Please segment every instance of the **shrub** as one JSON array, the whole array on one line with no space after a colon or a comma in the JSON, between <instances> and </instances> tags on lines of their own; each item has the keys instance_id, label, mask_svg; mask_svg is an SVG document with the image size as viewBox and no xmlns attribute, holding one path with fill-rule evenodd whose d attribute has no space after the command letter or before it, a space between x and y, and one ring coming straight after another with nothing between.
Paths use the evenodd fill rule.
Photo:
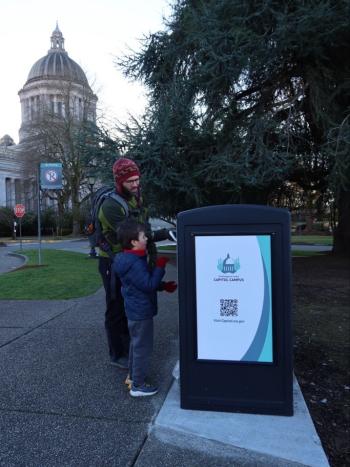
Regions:
<instances>
[{"instance_id":1,"label":"shrub","mask_svg":"<svg viewBox=\"0 0 350 467\"><path fill-rule=\"evenodd\" d=\"M14 214L12 209L5 207L0 207L0 236L10 236L12 235L13 227L13 223L15 219Z\"/></svg>"},{"instance_id":2,"label":"shrub","mask_svg":"<svg viewBox=\"0 0 350 467\"><path fill-rule=\"evenodd\" d=\"M57 227L58 214L56 210L52 208L47 208L46 210L42 211L41 216L41 224L42 234L45 235L54 235L56 231Z\"/></svg>"},{"instance_id":3,"label":"shrub","mask_svg":"<svg viewBox=\"0 0 350 467\"><path fill-rule=\"evenodd\" d=\"M22 235L26 235L27 236L32 235L36 235L37 233L37 217L36 213L32 211L29 211L23 216L22 221ZM17 234L19 234L18 228L17 230Z\"/></svg>"}]
</instances>

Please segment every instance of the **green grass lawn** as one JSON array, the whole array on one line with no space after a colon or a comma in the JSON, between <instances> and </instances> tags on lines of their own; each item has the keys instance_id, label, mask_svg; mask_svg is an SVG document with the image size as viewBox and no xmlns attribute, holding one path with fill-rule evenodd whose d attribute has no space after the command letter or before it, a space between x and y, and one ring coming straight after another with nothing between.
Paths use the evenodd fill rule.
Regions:
<instances>
[{"instance_id":1,"label":"green grass lawn","mask_svg":"<svg viewBox=\"0 0 350 467\"><path fill-rule=\"evenodd\" d=\"M1 276L0 285L0 299L39 300L69 299L89 295L97 291L101 287L102 283L98 270L98 261L91 259L85 254L70 252L59 250L44 249L42 252L42 266L37 266L37 260L38 254L37 250L25 250L18 252L28 257L28 261L27 265L20 269Z\"/></svg>"},{"instance_id":2,"label":"green grass lawn","mask_svg":"<svg viewBox=\"0 0 350 467\"><path fill-rule=\"evenodd\" d=\"M319 236L315 235L292 235L291 240L292 243L297 244L297 243L302 244L316 244L328 246L332 246L333 244L333 238L332 236L320 235Z\"/></svg>"},{"instance_id":3,"label":"green grass lawn","mask_svg":"<svg viewBox=\"0 0 350 467\"><path fill-rule=\"evenodd\" d=\"M316 244L326 246L332 246L333 244L333 238L332 236L312 235L292 235L291 239L291 243L294 244ZM176 245L170 245L166 246L158 246L157 249L160 250L176 250Z\"/></svg>"},{"instance_id":4,"label":"green grass lawn","mask_svg":"<svg viewBox=\"0 0 350 467\"><path fill-rule=\"evenodd\" d=\"M293 257L298 256L304 256L302 257L309 256L314 256L318 255L327 254L328 252L309 251L297 250L292 250L292 255ZM170 250L174 251L175 254L176 252L176 245L170 245L168 246L161 246L157 247L158 252L159 251L160 255L162 251L166 250Z\"/></svg>"},{"instance_id":5,"label":"green grass lawn","mask_svg":"<svg viewBox=\"0 0 350 467\"><path fill-rule=\"evenodd\" d=\"M102 285L101 279L97 269L98 262L84 254L59 250L44 249L42 252L42 266L37 266L37 250L23 250L21 253L28 257L28 262L26 266L13 272L1 275L0 286L0 299L35 300L56 300L77 298L83 296L89 295L97 291ZM322 252L293 251L292 256L313 256L323 254ZM169 249L175 250L175 245ZM164 247L165 250L170 247Z\"/></svg>"},{"instance_id":6,"label":"green grass lawn","mask_svg":"<svg viewBox=\"0 0 350 467\"><path fill-rule=\"evenodd\" d=\"M322 255L329 254L329 252L325 251L326 252L320 251L310 251L296 250L292 250L292 257L309 257Z\"/></svg>"}]
</instances>

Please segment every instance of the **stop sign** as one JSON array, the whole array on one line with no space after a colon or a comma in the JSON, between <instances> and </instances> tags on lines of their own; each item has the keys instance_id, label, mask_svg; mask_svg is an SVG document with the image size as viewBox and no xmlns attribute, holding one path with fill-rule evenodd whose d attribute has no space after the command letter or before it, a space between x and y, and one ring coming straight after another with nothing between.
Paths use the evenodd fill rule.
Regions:
<instances>
[{"instance_id":1,"label":"stop sign","mask_svg":"<svg viewBox=\"0 0 350 467\"><path fill-rule=\"evenodd\" d=\"M14 213L16 217L20 218L24 216L25 212L25 206L22 204L16 204L14 208Z\"/></svg>"}]
</instances>

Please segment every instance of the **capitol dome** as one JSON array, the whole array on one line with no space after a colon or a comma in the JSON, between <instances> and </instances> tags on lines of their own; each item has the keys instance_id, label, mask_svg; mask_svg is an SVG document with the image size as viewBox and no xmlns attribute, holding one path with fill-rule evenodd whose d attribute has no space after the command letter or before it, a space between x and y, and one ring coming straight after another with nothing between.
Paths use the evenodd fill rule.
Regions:
<instances>
[{"instance_id":1,"label":"capitol dome","mask_svg":"<svg viewBox=\"0 0 350 467\"><path fill-rule=\"evenodd\" d=\"M47 55L41 58L32 66L27 79L27 84L35 80L50 79L62 79L74 82L78 82L84 85L88 85L87 79L83 70L75 61L70 58L64 48L64 39L62 34L57 25L51 36L51 47Z\"/></svg>"},{"instance_id":2,"label":"capitol dome","mask_svg":"<svg viewBox=\"0 0 350 467\"><path fill-rule=\"evenodd\" d=\"M26 83L18 93L20 98L22 114L22 122L19 132L20 142L36 134L38 123L48 122L58 118L70 120L77 122L84 120L96 122L96 109L97 97L93 92L81 67L69 57L64 47L64 38L57 24L51 36L51 47L46 56L37 60L31 68Z\"/></svg>"}]
</instances>

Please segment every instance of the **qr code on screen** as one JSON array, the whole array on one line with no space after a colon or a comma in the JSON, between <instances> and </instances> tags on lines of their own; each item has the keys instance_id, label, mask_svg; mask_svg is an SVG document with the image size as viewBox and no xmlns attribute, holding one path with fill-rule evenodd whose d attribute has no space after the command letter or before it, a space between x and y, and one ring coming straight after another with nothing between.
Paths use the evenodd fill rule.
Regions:
<instances>
[{"instance_id":1,"label":"qr code on screen","mask_svg":"<svg viewBox=\"0 0 350 467\"><path fill-rule=\"evenodd\" d=\"M220 299L220 316L238 316L238 299Z\"/></svg>"}]
</instances>

